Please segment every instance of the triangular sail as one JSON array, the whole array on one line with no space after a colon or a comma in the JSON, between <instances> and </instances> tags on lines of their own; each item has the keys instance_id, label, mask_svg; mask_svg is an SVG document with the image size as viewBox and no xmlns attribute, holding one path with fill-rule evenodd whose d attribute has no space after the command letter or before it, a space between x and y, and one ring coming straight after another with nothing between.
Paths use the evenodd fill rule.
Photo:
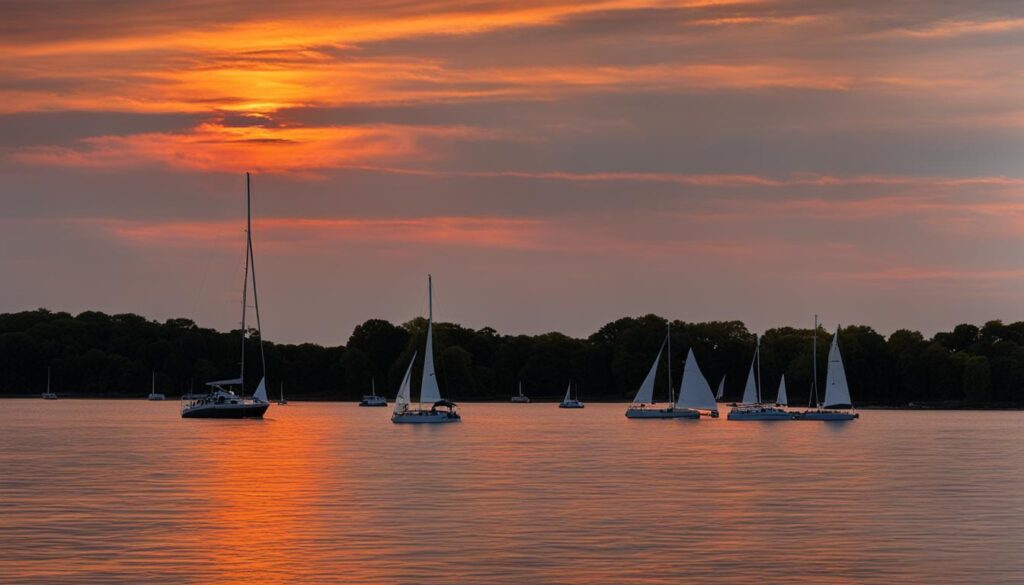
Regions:
<instances>
[{"instance_id":1,"label":"triangular sail","mask_svg":"<svg viewBox=\"0 0 1024 585\"><path fill-rule=\"evenodd\" d=\"M741 402L745 404L754 404L758 402L757 397L757 391L755 379L754 363L752 362L748 375Z\"/></svg>"},{"instance_id":2,"label":"triangular sail","mask_svg":"<svg viewBox=\"0 0 1024 585\"><path fill-rule=\"evenodd\" d=\"M781 378L778 394L777 398L776 403L781 406L788 406L788 399L785 378L784 373Z\"/></svg>"},{"instance_id":3,"label":"triangular sail","mask_svg":"<svg viewBox=\"0 0 1024 585\"><path fill-rule=\"evenodd\" d=\"M567 402L570 400L571 386L571 381L567 387L567 390L565 396L563 400L563 403Z\"/></svg>"},{"instance_id":4,"label":"triangular sail","mask_svg":"<svg viewBox=\"0 0 1024 585\"><path fill-rule=\"evenodd\" d=\"M420 402L432 404L442 399L437 381L434 362L432 342L432 280L428 275L428 301L429 305L428 322L424 364L422 376L421 387Z\"/></svg>"},{"instance_id":5,"label":"triangular sail","mask_svg":"<svg viewBox=\"0 0 1024 585\"><path fill-rule=\"evenodd\" d=\"M664 345L663 343L653 363L649 372L643 382L640 386L636 395L633 401L634 404L648 404L653 403L653 396L656 374Z\"/></svg>"},{"instance_id":6,"label":"triangular sail","mask_svg":"<svg viewBox=\"0 0 1024 585\"><path fill-rule=\"evenodd\" d=\"M852 408L852 402L842 359L838 344L838 329L829 351L825 396L823 408Z\"/></svg>"},{"instance_id":7,"label":"triangular sail","mask_svg":"<svg viewBox=\"0 0 1024 585\"><path fill-rule=\"evenodd\" d=\"M411 376L413 365L415 362L418 352L414 352L414 354L405 373L395 400L393 412L398 415L406 411L411 400Z\"/></svg>"},{"instance_id":8,"label":"triangular sail","mask_svg":"<svg viewBox=\"0 0 1024 585\"><path fill-rule=\"evenodd\" d=\"M261 380L253 396L253 400L259 402L268 402L268 399L266 385L266 377L260 379Z\"/></svg>"},{"instance_id":9,"label":"triangular sail","mask_svg":"<svg viewBox=\"0 0 1024 585\"><path fill-rule=\"evenodd\" d=\"M684 366L684 371L676 407L681 408L716 411L717 404L709 384L700 369L691 347Z\"/></svg>"},{"instance_id":10,"label":"triangular sail","mask_svg":"<svg viewBox=\"0 0 1024 585\"><path fill-rule=\"evenodd\" d=\"M717 402L723 399L724 393L724 389L725 375L723 375L718 386L717 391L715 397Z\"/></svg>"}]
</instances>

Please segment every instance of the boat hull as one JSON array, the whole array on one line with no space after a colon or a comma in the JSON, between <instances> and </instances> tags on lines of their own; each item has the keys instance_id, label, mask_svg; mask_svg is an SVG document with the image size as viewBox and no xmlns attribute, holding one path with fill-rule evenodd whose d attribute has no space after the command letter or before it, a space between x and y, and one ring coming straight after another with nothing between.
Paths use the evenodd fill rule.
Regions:
<instances>
[{"instance_id":1,"label":"boat hull","mask_svg":"<svg viewBox=\"0 0 1024 585\"><path fill-rule=\"evenodd\" d=\"M269 403L246 403L244 404L204 404L185 408L182 412L182 418L232 419L261 419L269 407Z\"/></svg>"},{"instance_id":2,"label":"boat hull","mask_svg":"<svg viewBox=\"0 0 1024 585\"><path fill-rule=\"evenodd\" d=\"M559 408L572 409L579 409L586 408L584 404L577 402L572 402L566 403L564 402L559 404Z\"/></svg>"},{"instance_id":3,"label":"boat hull","mask_svg":"<svg viewBox=\"0 0 1024 585\"><path fill-rule=\"evenodd\" d=\"M859 414L855 413L832 411L807 411L799 413L794 413L794 420L830 421L849 421L859 418Z\"/></svg>"},{"instance_id":4,"label":"boat hull","mask_svg":"<svg viewBox=\"0 0 1024 585\"><path fill-rule=\"evenodd\" d=\"M644 408L628 408L625 414L626 418L637 419L699 419L701 414L697 411L685 409L666 408L662 409Z\"/></svg>"},{"instance_id":5,"label":"boat hull","mask_svg":"<svg viewBox=\"0 0 1024 585\"><path fill-rule=\"evenodd\" d=\"M364 407L385 407L389 405L386 402L384 403L374 403L360 402L357 406Z\"/></svg>"},{"instance_id":6,"label":"boat hull","mask_svg":"<svg viewBox=\"0 0 1024 585\"><path fill-rule=\"evenodd\" d=\"M411 411L400 414L392 414L392 422L396 424L435 424L456 423L461 421L461 417L456 413L452 412L432 411Z\"/></svg>"},{"instance_id":7,"label":"boat hull","mask_svg":"<svg viewBox=\"0 0 1024 585\"><path fill-rule=\"evenodd\" d=\"M527 397L512 397L511 400L512 403L530 403L530 399Z\"/></svg>"},{"instance_id":8,"label":"boat hull","mask_svg":"<svg viewBox=\"0 0 1024 585\"><path fill-rule=\"evenodd\" d=\"M730 411L727 416L727 420L746 421L770 421L793 420L795 414L788 412L773 408L764 408L762 409L743 409Z\"/></svg>"}]
</instances>

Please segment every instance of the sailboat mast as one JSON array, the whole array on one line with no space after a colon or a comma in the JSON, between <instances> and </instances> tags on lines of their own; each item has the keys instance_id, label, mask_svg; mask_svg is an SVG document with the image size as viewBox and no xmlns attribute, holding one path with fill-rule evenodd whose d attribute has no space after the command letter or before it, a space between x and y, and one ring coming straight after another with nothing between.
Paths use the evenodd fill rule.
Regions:
<instances>
[{"instance_id":1,"label":"sailboat mast","mask_svg":"<svg viewBox=\"0 0 1024 585\"><path fill-rule=\"evenodd\" d=\"M151 385L151 393L155 393L155 371L152 372Z\"/></svg>"},{"instance_id":2,"label":"sailboat mast","mask_svg":"<svg viewBox=\"0 0 1024 585\"><path fill-rule=\"evenodd\" d=\"M762 401L761 396L761 373L760 350L760 339L759 335L756 339L756 344L755 357L757 364L757 403L761 404Z\"/></svg>"},{"instance_id":3,"label":"sailboat mast","mask_svg":"<svg viewBox=\"0 0 1024 585\"><path fill-rule=\"evenodd\" d=\"M255 265L254 252L252 240L251 220L250 181L250 175L247 171L246 175L247 195L247 245L252 277L252 288L257 325L257 330L259 337L259 345L261 361L262 375L264 379L266 376L266 365L264 347L262 335L255 269Z\"/></svg>"},{"instance_id":4,"label":"sailboat mast","mask_svg":"<svg viewBox=\"0 0 1024 585\"><path fill-rule=\"evenodd\" d=\"M670 398L670 408L675 402L674 391L673 386L671 362L672 364L671 341L671 323L670 319L667 323L667 351L668 373L668 383Z\"/></svg>"},{"instance_id":5,"label":"sailboat mast","mask_svg":"<svg viewBox=\"0 0 1024 585\"><path fill-rule=\"evenodd\" d=\"M51 368L52 367L48 366L47 373L47 384L46 389L47 393L51 393Z\"/></svg>"},{"instance_id":6,"label":"sailboat mast","mask_svg":"<svg viewBox=\"0 0 1024 585\"><path fill-rule=\"evenodd\" d=\"M808 407L811 408L811 400L813 399L815 407L819 405L818 399L817 382L816 338L818 326L817 316L815 313L814 318L814 329L812 335L812 393L809 397Z\"/></svg>"},{"instance_id":7,"label":"sailboat mast","mask_svg":"<svg viewBox=\"0 0 1024 585\"><path fill-rule=\"evenodd\" d=\"M251 240L249 235L250 225L250 199L249 174L247 171L246 176L246 214L247 218L246 229L246 244L245 265L241 306L242 310L241 319L241 349L240 372L239 379L242 380L241 386L241 390L244 396L245 347L246 333L246 322L247 300L250 261L251 255Z\"/></svg>"}]
</instances>

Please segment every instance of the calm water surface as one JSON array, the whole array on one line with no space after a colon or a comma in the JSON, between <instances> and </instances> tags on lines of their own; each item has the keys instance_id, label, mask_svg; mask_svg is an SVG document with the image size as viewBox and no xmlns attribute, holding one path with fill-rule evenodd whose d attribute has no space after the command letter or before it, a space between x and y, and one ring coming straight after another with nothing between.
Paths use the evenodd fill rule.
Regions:
<instances>
[{"instance_id":1,"label":"calm water surface","mask_svg":"<svg viewBox=\"0 0 1024 585\"><path fill-rule=\"evenodd\" d=\"M583 411L561 410L552 404L463 406L463 424L425 427L391 425L388 409L357 408L354 404L295 403L271 408L265 421L180 420L177 402L0 400L0 583L511 583L726 583L991 584L1024 582L1024 413L918 412L867 411L854 423L686 421L629 421L620 405L590 405Z\"/></svg>"}]
</instances>

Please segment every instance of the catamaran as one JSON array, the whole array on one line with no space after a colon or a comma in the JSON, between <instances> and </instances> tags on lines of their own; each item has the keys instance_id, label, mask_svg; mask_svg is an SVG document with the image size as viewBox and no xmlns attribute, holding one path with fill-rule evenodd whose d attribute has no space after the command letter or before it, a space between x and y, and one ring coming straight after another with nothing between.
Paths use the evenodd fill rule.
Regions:
<instances>
[{"instance_id":1,"label":"catamaran","mask_svg":"<svg viewBox=\"0 0 1024 585\"><path fill-rule=\"evenodd\" d=\"M713 418L719 417L716 399L712 392L709 384L700 369L691 346L684 367L684 371L675 408L681 410L689 410L700 414L704 413Z\"/></svg>"},{"instance_id":2,"label":"catamaran","mask_svg":"<svg viewBox=\"0 0 1024 585\"><path fill-rule=\"evenodd\" d=\"M778 392L776 402L776 406L783 407L783 408L788 407L788 400L786 384L785 379L785 374L783 374L781 378Z\"/></svg>"},{"instance_id":3,"label":"catamaran","mask_svg":"<svg viewBox=\"0 0 1024 585\"><path fill-rule=\"evenodd\" d=\"M183 418L214 418L227 419L262 418L269 406L266 385L266 363L263 348L253 251L251 221L250 175L246 172L246 256L242 296L241 335L241 356L239 377L235 378L208 382L209 393L201 398L187 402L180 413ZM246 320L250 274L252 284L253 300L260 343L260 357L262 368L262 377L251 399L246 399L244 395L245 349L247 335Z\"/></svg>"},{"instance_id":4,"label":"catamaran","mask_svg":"<svg viewBox=\"0 0 1024 585\"><path fill-rule=\"evenodd\" d=\"M833 338L828 357L828 367L826 377L826 386L824 403L818 403L816 364L816 348L817 316L815 316L815 349L811 351L815 359L811 398L817 403L815 408L796 414L795 418L799 420L844 421L859 418L859 414L851 411L853 407L849 388L838 343L839 327Z\"/></svg>"},{"instance_id":5,"label":"catamaran","mask_svg":"<svg viewBox=\"0 0 1024 585\"><path fill-rule=\"evenodd\" d=\"M640 386L632 403L625 412L626 418L643 419L676 419L680 418L695 419L701 417L698 411L687 408L680 409L676 407L672 384L671 371L671 350L670 327L669 322L666 337L661 346L649 372ZM657 371L663 350L668 346L668 369L669 405L664 408L658 408L653 400L653 394Z\"/></svg>"},{"instance_id":6,"label":"catamaran","mask_svg":"<svg viewBox=\"0 0 1024 585\"><path fill-rule=\"evenodd\" d=\"M559 408L565 408L580 409L586 407L582 402L578 400L578 389L576 399L571 397L572 383L570 381L563 401L559 404Z\"/></svg>"},{"instance_id":7,"label":"catamaran","mask_svg":"<svg viewBox=\"0 0 1024 585\"><path fill-rule=\"evenodd\" d=\"M421 383L419 407L410 408L410 378L415 355L407 370L394 405L392 423L447 423L458 422L462 419L455 410L456 404L441 397L435 371L432 343L432 279L428 274L428 322L423 370ZM424 403L431 404L429 409L422 408Z\"/></svg>"},{"instance_id":8,"label":"catamaran","mask_svg":"<svg viewBox=\"0 0 1024 585\"><path fill-rule=\"evenodd\" d=\"M364 395L358 405L362 407L387 407L387 401L384 396L376 395L375 386L375 378L371 378L371 395Z\"/></svg>"},{"instance_id":9,"label":"catamaran","mask_svg":"<svg viewBox=\"0 0 1024 585\"><path fill-rule=\"evenodd\" d=\"M728 420L746 421L751 420L761 421L782 420L789 420L793 418L793 414L769 404L762 403L760 389L760 336L756 340L755 350L748 375L741 403L732 409L727 416Z\"/></svg>"},{"instance_id":10,"label":"catamaran","mask_svg":"<svg viewBox=\"0 0 1024 585\"><path fill-rule=\"evenodd\" d=\"M518 394L511 396L511 403L530 403L530 398L523 393L521 380L518 385Z\"/></svg>"},{"instance_id":11,"label":"catamaran","mask_svg":"<svg viewBox=\"0 0 1024 585\"><path fill-rule=\"evenodd\" d=\"M147 399L151 401L162 401L166 399L166 396L162 393L156 392L155 385L155 372L156 371L152 372L151 385L151 391L149 394Z\"/></svg>"},{"instance_id":12,"label":"catamaran","mask_svg":"<svg viewBox=\"0 0 1024 585\"><path fill-rule=\"evenodd\" d=\"M41 395L44 400L54 400L58 399L57 394L51 391L51 369L52 368L48 367L47 372L47 380L46 391Z\"/></svg>"}]
</instances>

